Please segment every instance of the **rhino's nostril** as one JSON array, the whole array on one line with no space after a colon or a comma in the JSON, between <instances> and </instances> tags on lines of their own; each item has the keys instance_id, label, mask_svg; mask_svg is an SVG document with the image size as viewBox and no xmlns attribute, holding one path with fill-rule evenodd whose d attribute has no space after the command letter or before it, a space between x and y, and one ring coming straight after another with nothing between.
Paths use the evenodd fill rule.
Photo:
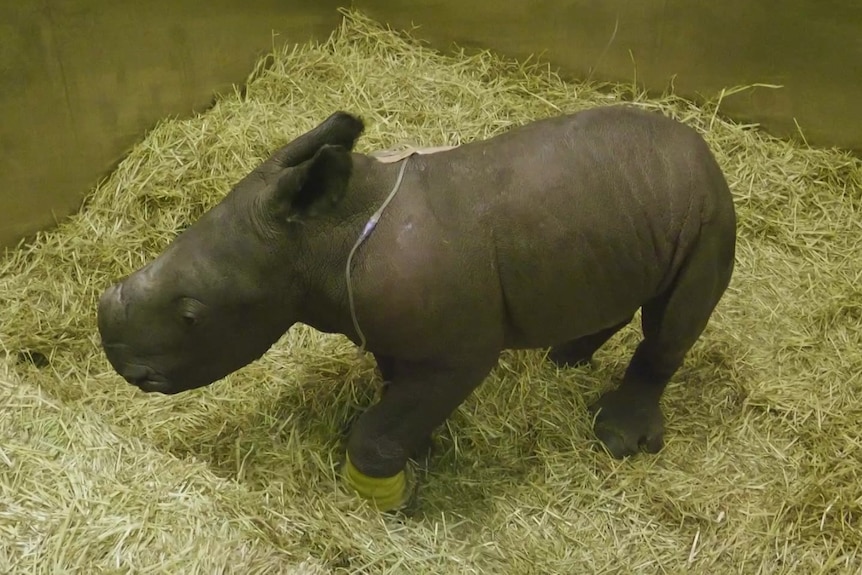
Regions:
<instances>
[{"instance_id":1,"label":"rhino's nostril","mask_svg":"<svg viewBox=\"0 0 862 575\"><path fill-rule=\"evenodd\" d=\"M128 382L136 385L153 378L154 374L153 370L145 366L139 365L131 365L124 368L121 373L122 377L128 381Z\"/></svg>"}]
</instances>

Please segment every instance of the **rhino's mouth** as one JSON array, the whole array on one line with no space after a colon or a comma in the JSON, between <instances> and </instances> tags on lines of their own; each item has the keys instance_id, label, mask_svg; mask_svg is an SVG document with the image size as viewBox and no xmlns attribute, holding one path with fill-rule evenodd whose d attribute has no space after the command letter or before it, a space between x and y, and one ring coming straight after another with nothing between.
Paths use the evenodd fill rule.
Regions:
<instances>
[{"instance_id":1,"label":"rhino's mouth","mask_svg":"<svg viewBox=\"0 0 862 575\"><path fill-rule=\"evenodd\" d=\"M124 370L121 375L127 382L146 393L159 393L167 395L173 395L183 391L187 388L180 387L148 368L144 367L144 371L133 369Z\"/></svg>"},{"instance_id":2,"label":"rhino's mouth","mask_svg":"<svg viewBox=\"0 0 862 575\"><path fill-rule=\"evenodd\" d=\"M172 395L205 386L213 382L217 378L208 378L207 373L200 370L178 369L160 369L151 365L157 365L163 368L168 362L155 360L151 363L150 358L142 359L140 355L131 353L129 344L103 341L102 346L109 362L116 372L128 383L147 393L159 393L167 395Z\"/></svg>"},{"instance_id":3,"label":"rhino's mouth","mask_svg":"<svg viewBox=\"0 0 862 575\"><path fill-rule=\"evenodd\" d=\"M173 387L167 380L150 367L138 364L130 364L123 367L119 372L122 377L129 383L148 393L155 392L170 394L174 392Z\"/></svg>"},{"instance_id":4,"label":"rhino's mouth","mask_svg":"<svg viewBox=\"0 0 862 575\"><path fill-rule=\"evenodd\" d=\"M168 382L154 379L148 379L135 382L130 382L144 392L149 393L157 392L164 394L171 395L180 391L172 387Z\"/></svg>"}]
</instances>

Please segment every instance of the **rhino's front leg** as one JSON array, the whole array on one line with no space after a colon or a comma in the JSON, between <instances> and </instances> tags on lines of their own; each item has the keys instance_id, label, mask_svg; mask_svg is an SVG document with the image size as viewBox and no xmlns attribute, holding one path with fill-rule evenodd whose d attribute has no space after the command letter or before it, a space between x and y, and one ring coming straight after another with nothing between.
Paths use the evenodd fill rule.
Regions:
<instances>
[{"instance_id":1,"label":"rhino's front leg","mask_svg":"<svg viewBox=\"0 0 862 575\"><path fill-rule=\"evenodd\" d=\"M394 361L393 357L376 354L374 354L375 359L379 373L383 382L387 385L391 382L394 365Z\"/></svg>"},{"instance_id":2,"label":"rhino's front leg","mask_svg":"<svg viewBox=\"0 0 862 575\"><path fill-rule=\"evenodd\" d=\"M423 445L434 430L441 425L484 379L495 364L498 356L496 352L462 361L407 362L392 359L388 361L385 370L390 382L380 400L361 415L351 431L347 447L347 457L343 471L345 481L361 496L373 501L378 508L384 511L400 509L409 501L412 491L406 467L408 459Z\"/></svg>"}]
</instances>

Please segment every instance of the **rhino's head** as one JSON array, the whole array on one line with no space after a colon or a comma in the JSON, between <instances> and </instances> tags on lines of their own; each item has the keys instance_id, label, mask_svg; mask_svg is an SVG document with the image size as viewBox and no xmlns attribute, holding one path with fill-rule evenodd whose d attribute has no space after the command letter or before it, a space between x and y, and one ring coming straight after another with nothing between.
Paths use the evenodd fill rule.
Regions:
<instances>
[{"instance_id":1,"label":"rhino's head","mask_svg":"<svg viewBox=\"0 0 862 575\"><path fill-rule=\"evenodd\" d=\"M344 193L352 166L350 151L364 128L360 119L340 111L284 147L239 182L222 201L179 235L158 258L104 291L98 306L98 325L107 358L120 375L143 390L170 394L207 385L259 358L294 323L304 288L295 273L301 254L302 221L338 201Z\"/></svg>"}]
</instances>

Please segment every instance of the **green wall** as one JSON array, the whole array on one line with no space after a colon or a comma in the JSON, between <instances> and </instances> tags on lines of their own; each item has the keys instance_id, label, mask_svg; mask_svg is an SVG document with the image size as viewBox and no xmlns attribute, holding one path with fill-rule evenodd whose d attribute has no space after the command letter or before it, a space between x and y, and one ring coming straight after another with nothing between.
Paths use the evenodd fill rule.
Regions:
<instances>
[{"instance_id":1,"label":"green wall","mask_svg":"<svg viewBox=\"0 0 862 575\"><path fill-rule=\"evenodd\" d=\"M122 3L103 0L25 0L0 4L0 247L8 246L74 211L84 195L158 119L173 115L184 116L207 107L215 94L243 81L258 56L275 42L301 42L326 36L339 20L339 0L150 1ZM414 32L438 48L449 49L454 41L464 47L491 48L519 58L537 52L567 75L631 81L635 76L649 88L662 91L672 79L677 93L713 95L723 87L754 83L782 84L782 89L760 89L727 98L722 109L738 119L759 122L778 136L795 135L798 122L810 144L862 149L862 3L857 0L786 0L782 2L666 0L536 0L525 2L478 0L354 0L354 5L396 28L420 27Z\"/></svg>"},{"instance_id":2,"label":"green wall","mask_svg":"<svg viewBox=\"0 0 862 575\"><path fill-rule=\"evenodd\" d=\"M0 2L0 220L0 247L9 246L76 210L86 192L107 174L144 132L165 116L183 116L207 108L216 92L227 91L247 77L257 57L272 47L274 32L276 42L304 42L313 37L325 38L339 21L338 0L304 0L287 3L274 0L248 0L241 2L148 0L140 2L110 2L106 0L23 0Z\"/></svg>"},{"instance_id":3,"label":"green wall","mask_svg":"<svg viewBox=\"0 0 862 575\"><path fill-rule=\"evenodd\" d=\"M691 96L717 94L722 88L759 83L783 85L781 89L760 88L728 98L721 108L736 118L761 123L767 130L782 136L798 134L797 121L810 144L843 147L862 152L862 3L858 0L784 0L780 3L749 0L700 1L696 0L541 0L532 2L417 0L408 3L390 0L357 0L357 5L373 17L400 29L420 24L417 34L439 48L455 42L466 47L489 48L521 58L536 54L558 67L564 75L630 82L636 77L650 89L663 92L673 78L675 92Z\"/></svg>"}]
</instances>

